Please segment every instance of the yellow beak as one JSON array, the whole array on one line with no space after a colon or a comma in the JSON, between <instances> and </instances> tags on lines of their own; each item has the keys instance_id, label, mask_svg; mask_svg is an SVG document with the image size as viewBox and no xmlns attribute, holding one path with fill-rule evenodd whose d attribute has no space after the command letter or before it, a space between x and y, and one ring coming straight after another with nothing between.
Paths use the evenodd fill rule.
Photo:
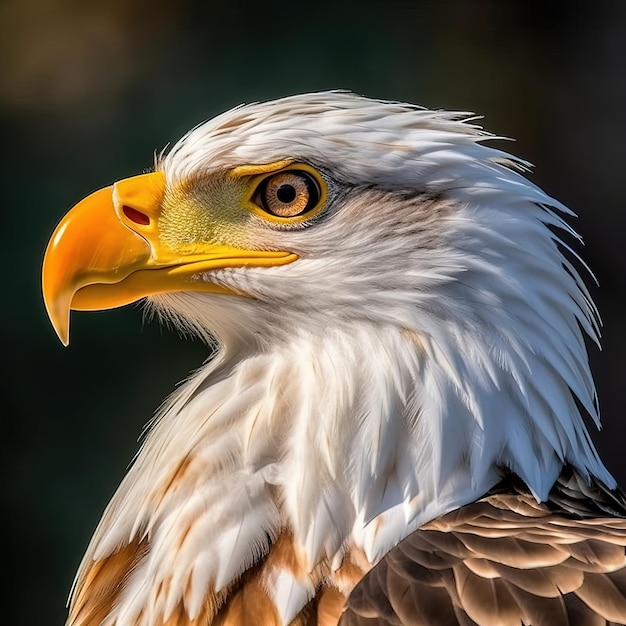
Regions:
<instances>
[{"instance_id":1,"label":"yellow beak","mask_svg":"<svg viewBox=\"0 0 626 626\"><path fill-rule=\"evenodd\" d=\"M70 310L98 310L120 307L152 294L175 291L204 291L233 294L235 292L197 276L202 272L233 266L271 266L287 264L297 259L297 255L287 252L244 250L221 244L207 244L193 255L178 255L159 241L158 225L166 183L162 171L126 179L92 194L80 202L64 216L52 235L44 257L42 279L44 301L53 326L63 344L69 344Z\"/></svg>"}]
</instances>

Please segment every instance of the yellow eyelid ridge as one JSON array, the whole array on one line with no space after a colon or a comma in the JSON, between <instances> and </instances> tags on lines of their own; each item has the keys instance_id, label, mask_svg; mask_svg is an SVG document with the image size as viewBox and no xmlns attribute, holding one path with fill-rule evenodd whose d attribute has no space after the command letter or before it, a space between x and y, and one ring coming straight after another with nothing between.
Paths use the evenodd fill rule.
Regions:
<instances>
[{"instance_id":1,"label":"yellow eyelid ridge","mask_svg":"<svg viewBox=\"0 0 626 626\"><path fill-rule=\"evenodd\" d=\"M328 197L328 190L326 182L320 172L308 164L290 160L286 160L263 165L240 166L232 170L232 175L239 175L243 171L249 172L250 180L247 194L244 198L244 204L248 210L270 222L283 225L306 222L318 214L326 205ZM260 184L267 178L278 173L290 171L302 171L311 175L315 180L319 189L320 196L316 207L308 211L304 214L292 217L281 217L273 215L265 211L252 200Z\"/></svg>"},{"instance_id":2,"label":"yellow eyelid ridge","mask_svg":"<svg viewBox=\"0 0 626 626\"><path fill-rule=\"evenodd\" d=\"M274 173L288 167L294 162L293 159L286 159L267 164L254 164L237 166L230 172L232 176L239 178L239 177L254 176Z\"/></svg>"}]
</instances>

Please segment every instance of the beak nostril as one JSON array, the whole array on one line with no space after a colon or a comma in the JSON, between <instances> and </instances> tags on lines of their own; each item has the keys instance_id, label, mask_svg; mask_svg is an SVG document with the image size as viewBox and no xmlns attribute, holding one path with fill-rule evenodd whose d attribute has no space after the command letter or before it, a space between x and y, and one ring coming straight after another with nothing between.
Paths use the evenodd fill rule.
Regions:
<instances>
[{"instance_id":1,"label":"beak nostril","mask_svg":"<svg viewBox=\"0 0 626 626\"><path fill-rule=\"evenodd\" d=\"M138 210L126 205L125 204L122 208L124 215L133 222L140 225L150 225L150 220L149 216Z\"/></svg>"}]
</instances>

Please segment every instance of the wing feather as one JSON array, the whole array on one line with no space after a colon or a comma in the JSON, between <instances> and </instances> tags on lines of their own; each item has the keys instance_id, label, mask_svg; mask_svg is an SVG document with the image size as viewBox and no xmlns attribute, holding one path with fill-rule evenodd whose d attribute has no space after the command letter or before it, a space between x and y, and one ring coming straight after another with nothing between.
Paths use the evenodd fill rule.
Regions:
<instances>
[{"instance_id":1,"label":"wing feather","mask_svg":"<svg viewBox=\"0 0 626 626\"><path fill-rule=\"evenodd\" d=\"M626 518L622 494L586 486L582 494L571 477L556 487L556 501L540 505L528 492L495 493L431 522L407 537L364 577L348 598L340 624L344 626L390 625L441 626L604 626L626 623ZM588 517L607 510L620 512L622 517Z\"/></svg>"}]
</instances>

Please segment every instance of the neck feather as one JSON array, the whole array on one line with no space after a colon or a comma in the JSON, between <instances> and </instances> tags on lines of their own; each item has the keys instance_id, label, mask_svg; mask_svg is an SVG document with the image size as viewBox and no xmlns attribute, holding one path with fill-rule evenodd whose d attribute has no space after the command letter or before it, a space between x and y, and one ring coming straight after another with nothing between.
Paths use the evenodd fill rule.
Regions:
<instances>
[{"instance_id":1,"label":"neck feather","mask_svg":"<svg viewBox=\"0 0 626 626\"><path fill-rule=\"evenodd\" d=\"M108 508L84 561L103 559L134 539L149 538L150 552L128 585L129 598L149 594L169 571L183 572L186 578L172 582L171 603L179 602L189 576L199 604L208 585L219 591L270 550L271 543L284 531L292 536L301 558L310 570L323 559L338 565L347 549L358 548L373 565L397 542L427 521L481 497L500 479L503 465L525 479L537 497L547 493L561 470L565 456L557 453L553 436L567 441L568 432L535 430L538 417L528 410L551 410L530 382L501 357L487 364L487 355L499 351L481 349L482 358L476 356L483 338L458 331L455 346L447 339L394 326L373 328L365 322L318 335L294 334L291 341L242 359L232 351L223 351L173 395L156 420L134 464ZM584 434L574 436L582 450L569 449L568 455L596 454Z\"/></svg>"}]
</instances>

